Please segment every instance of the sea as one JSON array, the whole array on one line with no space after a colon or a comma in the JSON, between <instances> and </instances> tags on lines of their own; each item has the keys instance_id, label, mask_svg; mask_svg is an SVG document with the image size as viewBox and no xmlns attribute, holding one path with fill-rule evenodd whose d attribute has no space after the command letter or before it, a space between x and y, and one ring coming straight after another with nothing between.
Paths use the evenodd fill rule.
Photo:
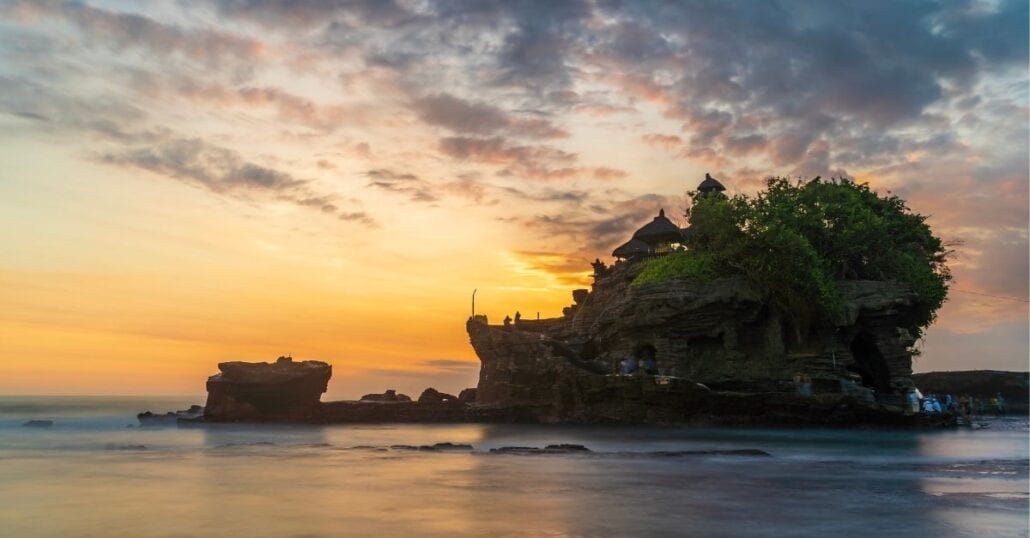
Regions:
<instances>
[{"instance_id":1,"label":"sea","mask_svg":"<svg viewBox=\"0 0 1030 538\"><path fill-rule=\"evenodd\" d=\"M203 402L196 398L36 397L0 397L0 536L192 537L455 536L849 536L893 537L1027 536L1030 514L1030 474L1028 417L983 417L971 428L925 431L662 427L588 427L517 425L432 425L230 426L197 428L139 428L134 415L143 410L163 412ZM588 451L498 453L503 446L542 447L563 443L583 445ZM420 450L408 448L439 443L469 444L471 450ZM51 428L22 427L28 420L53 420Z\"/></svg>"}]
</instances>

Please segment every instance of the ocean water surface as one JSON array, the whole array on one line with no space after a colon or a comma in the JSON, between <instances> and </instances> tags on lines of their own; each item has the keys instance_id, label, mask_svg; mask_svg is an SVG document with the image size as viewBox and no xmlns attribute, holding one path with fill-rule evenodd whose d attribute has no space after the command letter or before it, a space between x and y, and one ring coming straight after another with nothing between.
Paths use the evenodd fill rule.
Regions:
<instances>
[{"instance_id":1,"label":"ocean water surface","mask_svg":"<svg viewBox=\"0 0 1030 538\"><path fill-rule=\"evenodd\" d=\"M1030 495L1029 431L1026 416L984 420L985 428L922 432L708 428L562 427L502 425L379 425L303 427L133 428L137 411L183 409L198 398L0 397L0 536L14 536L821 536L1027 536ZM592 452L530 455L490 453L490 449L512 446L540 447L560 443L581 444ZM445 442L471 444L472 451L432 451L389 448L398 445L428 445ZM770 455L696 454L697 451L762 450ZM24 428L21 423L34 419L55 421L52 428Z\"/></svg>"}]
</instances>

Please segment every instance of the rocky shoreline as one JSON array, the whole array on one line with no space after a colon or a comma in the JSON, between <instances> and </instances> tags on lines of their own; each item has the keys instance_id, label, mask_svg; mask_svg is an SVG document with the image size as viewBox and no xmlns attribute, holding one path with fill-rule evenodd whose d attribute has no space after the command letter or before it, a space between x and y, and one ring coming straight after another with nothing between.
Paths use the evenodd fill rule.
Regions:
<instances>
[{"instance_id":1,"label":"rocky shoreline","mask_svg":"<svg viewBox=\"0 0 1030 538\"><path fill-rule=\"evenodd\" d=\"M576 390L590 402L589 412L570 419L550 416L534 405L499 405L479 402L476 389L466 389L458 397L427 388L417 400L393 391L367 395L356 401L320 401L331 376L331 366L321 361L295 361L285 356L272 363L220 363L220 372L208 380L208 399L201 413L197 405L188 410L160 415L141 413L138 418L144 426L178 425L187 427L231 423L299 423L303 424L412 423L665 424L778 426L875 427L933 427L954 425L954 415L905 414L902 409L869 401L853 395L821 394L805 397L790 393L750 393L712 390L691 381L671 377L582 374Z\"/></svg>"}]
</instances>

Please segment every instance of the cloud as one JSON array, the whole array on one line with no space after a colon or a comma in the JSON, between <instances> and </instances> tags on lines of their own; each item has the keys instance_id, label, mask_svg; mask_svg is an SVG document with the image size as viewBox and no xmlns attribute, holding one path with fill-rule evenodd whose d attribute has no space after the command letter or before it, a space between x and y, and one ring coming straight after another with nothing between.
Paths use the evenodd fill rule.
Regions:
<instances>
[{"instance_id":1,"label":"cloud","mask_svg":"<svg viewBox=\"0 0 1030 538\"><path fill-rule=\"evenodd\" d=\"M290 174L243 160L236 152L195 139L174 139L152 147L146 147L103 154L102 160L111 164L129 165L190 182L220 193L237 190L261 190L286 191L303 185L305 181L295 179Z\"/></svg>"},{"instance_id":2,"label":"cloud","mask_svg":"<svg viewBox=\"0 0 1030 538\"><path fill-rule=\"evenodd\" d=\"M439 200L438 196L432 192L431 186L425 181L413 174L396 172L389 169L373 169L365 172L365 175L371 179L367 186L387 191L407 195L411 201L423 203L434 203Z\"/></svg>"},{"instance_id":3,"label":"cloud","mask_svg":"<svg viewBox=\"0 0 1030 538\"><path fill-rule=\"evenodd\" d=\"M534 233L553 238L562 238L572 251L580 253L580 257L586 259L609 256L611 249L629 239L635 230L650 221L664 207L667 215L675 221L685 206L685 200L651 194L621 199L603 198L586 202L583 206L556 212L539 214L529 217L517 217L517 221Z\"/></svg>"},{"instance_id":4,"label":"cloud","mask_svg":"<svg viewBox=\"0 0 1030 538\"><path fill-rule=\"evenodd\" d=\"M291 202L302 207L316 208L324 213L335 215L342 220L358 222L370 227L376 225L375 221L364 212L352 212L342 213L330 195L312 194L309 180L297 179L287 172L248 161L232 150L210 144L200 139L171 138L153 145L112 151L99 155L100 160L109 164L138 168L200 186L218 194L241 195L255 194L262 195L274 194L274 198Z\"/></svg>"},{"instance_id":5,"label":"cloud","mask_svg":"<svg viewBox=\"0 0 1030 538\"><path fill-rule=\"evenodd\" d=\"M567 132L554 126L548 121L536 118L522 118L516 117L496 107L478 102L465 101L449 94L444 93L422 98L414 102L412 107L421 120L431 125L444 127L458 134L488 135L500 132L510 135L540 138L563 138L568 136Z\"/></svg>"},{"instance_id":6,"label":"cloud","mask_svg":"<svg viewBox=\"0 0 1030 538\"><path fill-rule=\"evenodd\" d=\"M479 363L471 361L448 359L432 359L423 361L419 364L432 369L441 370L455 370L462 371L470 369L479 369Z\"/></svg>"},{"instance_id":7,"label":"cloud","mask_svg":"<svg viewBox=\"0 0 1030 538\"><path fill-rule=\"evenodd\" d=\"M84 3L58 0L15 1L2 8L3 13L25 20L33 20L43 17L59 19L77 28L83 36L83 43L90 46L103 46L113 51L123 52L134 48L163 57L175 55L213 67L236 61L253 61L259 59L263 52L263 45L258 41L223 32L199 29L185 29L177 26L160 23L152 18L132 13L122 13L96 8Z\"/></svg>"},{"instance_id":8,"label":"cloud","mask_svg":"<svg viewBox=\"0 0 1030 538\"><path fill-rule=\"evenodd\" d=\"M967 238L955 275L977 289L1018 296L1027 223L1028 74L1027 2L1018 0L892 3L770 2L482 2L343 0L249 0L183 1L149 14L147 4L123 4L117 9L81 1L6 2L0 9L0 107L7 127L66 143L89 140L89 150L131 167L149 169L223 195L282 200L354 221L371 218L334 197L330 183L367 169L359 189L393 193L422 208L460 200L491 208L486 216L523 226L526 251L605 254L663 205L673 214L674 189L655 170L707 168L739 193L755 189L765 175L851 175L908 198L942 235ZM619 179L621 191L598 190ZM641 145L665 151L641 154Z\"/></svg>"},{"instance_id":9,"label":"cloud","mask_svg":"<svg viewBox=\"0 0 1030 538\"><path fill-rule=\"evenodd\" d=\"M197 103L206 103L222 109L236 108L253 110L268 109L275 111L275 118L281 123L295 123L323 131L330 131L345 125L366 124L370 119L370 113L366 108L340 105L324 105L279 88L248 86L233 87L209 81L201 81L194 77L182 74L170 75L141 70L132 72L131 83L138 92L154 100L171 97Z\"/></svg>"},{"instance_id":10,"label":"cloud","mask_svg":"<svg viewBox=\"0 0 1030 538\"><path fill-rule=\"evenodd\" d=\"M440 140L439 147L440 151L454 159L498 166L498 175L504 177L513 177L548 180L566 179L587 176L603 180L618 179L627 176L625 171L609 167L589 167L575 166L579 155L548 146L514 144L502 137L479 138L475 137L446 137Z\"/></svg>"},{"instance_id":11,"label":"cloud","mask_svg":"<svg viewBox=\"0 0 1030 538\"><path fill-rule=\"evenodd\" d=\"M518 260L534 271L545 273L553 277L561 286L589 286L591 282L590 276L592 269L589 264L589 258L584 257L580 254L570 254L558 252L528 251L517 251L513 253Z\"/></svg>"}]
</instances>

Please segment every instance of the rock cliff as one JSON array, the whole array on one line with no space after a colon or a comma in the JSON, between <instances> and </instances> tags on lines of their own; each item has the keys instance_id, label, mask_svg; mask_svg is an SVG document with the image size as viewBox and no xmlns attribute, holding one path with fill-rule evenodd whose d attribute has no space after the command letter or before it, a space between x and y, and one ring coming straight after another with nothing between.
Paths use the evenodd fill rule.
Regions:
<instances>
[{"instance_id":1,"label":"rock cliff","mask_svg":"<svg viewBox=\"0 0 1030 538\"><path fill-rule=\"evenodd\" d=\"M846 307L838 320L822 320L803 332L790 327L765 302L763 296L740 278L725 278L702 284L679 281L631 286L640 264L620 263L597 278L589 293L578 290L564 318L517 323L509 327L489 325L480 316L467 322L471 343L482 363L476 403L518 420L550 422L681 422L694 420L711 422L806 423L906 422L892 417L901 413L902 395L911 384L911 336L904 328L916 296L895 283L874 281L841 282ZM659 376L618 376L620 362L627 357L654 357ZM797 397L797 377L809 377L815 398Z\"/></svg>"}]
</instances>

